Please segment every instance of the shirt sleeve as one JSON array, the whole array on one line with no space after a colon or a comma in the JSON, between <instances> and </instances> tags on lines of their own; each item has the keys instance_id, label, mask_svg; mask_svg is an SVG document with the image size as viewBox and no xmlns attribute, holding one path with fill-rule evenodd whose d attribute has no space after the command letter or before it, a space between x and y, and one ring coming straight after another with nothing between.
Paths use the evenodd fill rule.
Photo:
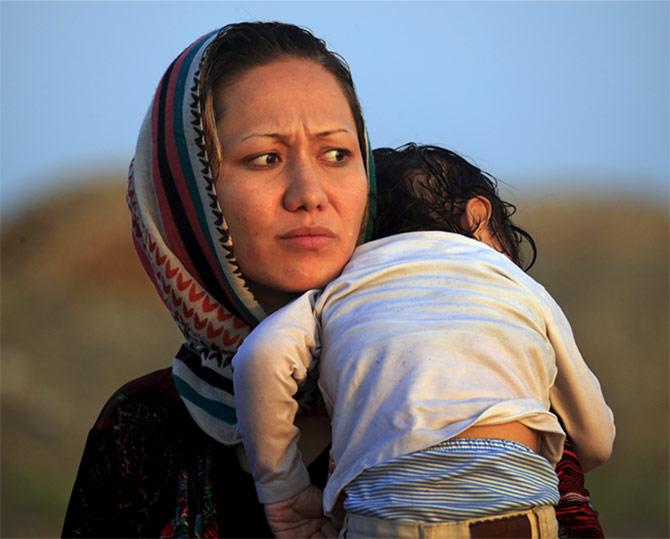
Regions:
<instances>
[{"instance_id":1,"label":"shirt sleeve","mask_svg":"<svg viewBox=\"0 0 670 539\"><path fill-rule=\"evenodd\" d=\"M317 291L306 293L290 304L271 315L252 331L238 350L232 362L234 375L235 403L239 427L248 460L255 481L259 501L265 504L281 501L297 494L309 486L310 481L308 473L297 445L300 434L294 422L298 407L297 401L293 398L300 384L306 377L318 345L318 326L312 309Z\"/></svg>"},{"instance_id":2,"label":"shirt sleeve","mask_svg":"<svg viewBox=\"0 0 670 539\"><path fill-rule=\"evenodd\" d=\"M163 493L170 492L176 480L178 448L165 443L173 440L174 432L167 427L174 426L173 414L165 413L166 408L142 402L118 394L109 401L93 429L89 433L66 513L62 533L62 537L144 537L161 535L161 526L170 520L172 511L162 503Z\"/></svg>"},{"instance_id":3,"label":"shirt sleeve","mask_svg":"<svg viewBox=\"0 0 670 539\"><path fill-rule=\"evenodd\" d=\"M82 459L67 509L62 533L62 537L104 537L119 531L117 526L121 496L115 480L108 471L113 467L109 464L111 459L107 454L108 445L103 432L93 429L89 434Z\"/></svg>"},{"instance_id":4,"label":"shirt sleeve","mask_svg":"<svg viewBox=\"0 0 670 539\"><path fill-rule=\"evenodd\" d=\"M570 325L562 311L553 299L545 292L549 308L549 314L547 328L548 336L556 354L557 375L554 385L551 389L550 398L553 407L561 419L573 444L575 452L585 471L589 471L605 462L611 455L615 434L615 429L612 411L606 403L599 381L589 368L578 350Z\"/></svg>"}]
</instances>

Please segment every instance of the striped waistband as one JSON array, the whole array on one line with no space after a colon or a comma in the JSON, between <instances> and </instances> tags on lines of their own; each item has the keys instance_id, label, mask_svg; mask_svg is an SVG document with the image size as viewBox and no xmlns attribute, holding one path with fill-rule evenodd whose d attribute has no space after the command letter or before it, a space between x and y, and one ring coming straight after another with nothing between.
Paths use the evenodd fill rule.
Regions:
<instances>
[{"instance_id":1,"label":"striped waistband","mask_svg":"<svg viewBox=\"0 0 670 539\"><path fill-rule=\"evenodd\" d=\"M452 439L423 450L395 458L366 470L347 485L344 507L348 512L381 519L423 522L442 522L483 518L512 511L520 511L543 505L555 505L559 501L558 480L552 467L546 459L520 443L495 439Z\"/></svg>"}]
</instances>

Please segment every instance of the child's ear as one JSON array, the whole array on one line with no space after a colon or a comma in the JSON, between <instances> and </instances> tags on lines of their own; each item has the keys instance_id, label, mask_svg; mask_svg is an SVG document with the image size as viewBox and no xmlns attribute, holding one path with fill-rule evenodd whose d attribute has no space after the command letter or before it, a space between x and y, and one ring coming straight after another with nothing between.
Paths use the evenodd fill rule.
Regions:
<instances>
[{"instance_id":1,"label":"child's ear","mask_svg":"<svg viewBox=\"0 0 670 539\"><path fill-rule=\"evenodd\" d=\"M492 206L490 201L484 197L477 196L468 200L465 207L465 211L461 219L461 225L464 227L476 236L478 232L485 230L492 214Z\"/></svg>"},{"instance_id":2,"label":"child's ear","mask_svg":"<svg viewBox=\"0 0 670 539\"><path fill-rule=\"evenodd\" d=\"M497 238L491 233L491 229L488 225L492 215L492 204L486 197L473 197L466 202L465 212L462 218L461 224L467 228L473 235L475 239L510 257L502 248Z\"/></svg>"}]
</instances>

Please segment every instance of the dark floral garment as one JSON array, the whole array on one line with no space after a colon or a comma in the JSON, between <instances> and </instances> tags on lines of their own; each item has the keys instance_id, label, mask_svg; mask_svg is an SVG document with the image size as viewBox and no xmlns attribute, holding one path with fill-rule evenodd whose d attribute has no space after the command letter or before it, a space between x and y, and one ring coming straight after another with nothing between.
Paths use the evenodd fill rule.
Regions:
<instances>
[{"instance_id":1,"label":"dark floral garment","mask_svg":"<svg viewBox=\"0 0 670 539\"><path fill-rule=\"evenodd\" d=\"M556 468L559 481L560 502L556 508L556 512L560 527L559 534L560 538L603 538L604 534L598 519L598 514L590 503L589 493L584 486L584 474L576 455L571 447L571 443L568 438L565 443L563 456Z\"/></svg>"},{"instance_id":2,"label":"dark floral garment","mask_svg":"<svg viewBox=\"0 0 670 539\"><path fill-rule=\"evenodd\" d=\"M261 507L257 500L252 476L240 469L235 449L218 443L202 432L192 420L175 389L170 369L164 369L130 382L114 394L104 408L88 437L64 522L63 537L272 537ZM590 507L588 493L583 486L583 474L576 458L568 448L557 470L560 479L561 503L556 509L563 537L603 537L596 512ZM329 457L326 450L309 468L312 482L321 487L325 485Z\"/></svg>"}]
</instances>

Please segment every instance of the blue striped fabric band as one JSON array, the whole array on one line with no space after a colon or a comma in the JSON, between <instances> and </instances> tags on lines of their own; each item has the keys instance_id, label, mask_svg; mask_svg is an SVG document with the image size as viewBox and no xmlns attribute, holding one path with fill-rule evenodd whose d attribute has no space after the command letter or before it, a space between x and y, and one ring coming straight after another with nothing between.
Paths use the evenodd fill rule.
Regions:
<instances>
[{"instance_id":1,"label":"blue striped fabric band","mask_svg":"<svg viewBox=\"0 0 670 539\"><path fill-rule=\"evenodd\" d=\"M495 439L452 439L427 449L399 457L365 470L346 487L345 509L351 513L390 520L405 520L430 523L481 518L513 511L519 511L542 505L555 505L559 502L558 480L554 470L547 460L520 443Z\"/></svg>"}]
</instances>

